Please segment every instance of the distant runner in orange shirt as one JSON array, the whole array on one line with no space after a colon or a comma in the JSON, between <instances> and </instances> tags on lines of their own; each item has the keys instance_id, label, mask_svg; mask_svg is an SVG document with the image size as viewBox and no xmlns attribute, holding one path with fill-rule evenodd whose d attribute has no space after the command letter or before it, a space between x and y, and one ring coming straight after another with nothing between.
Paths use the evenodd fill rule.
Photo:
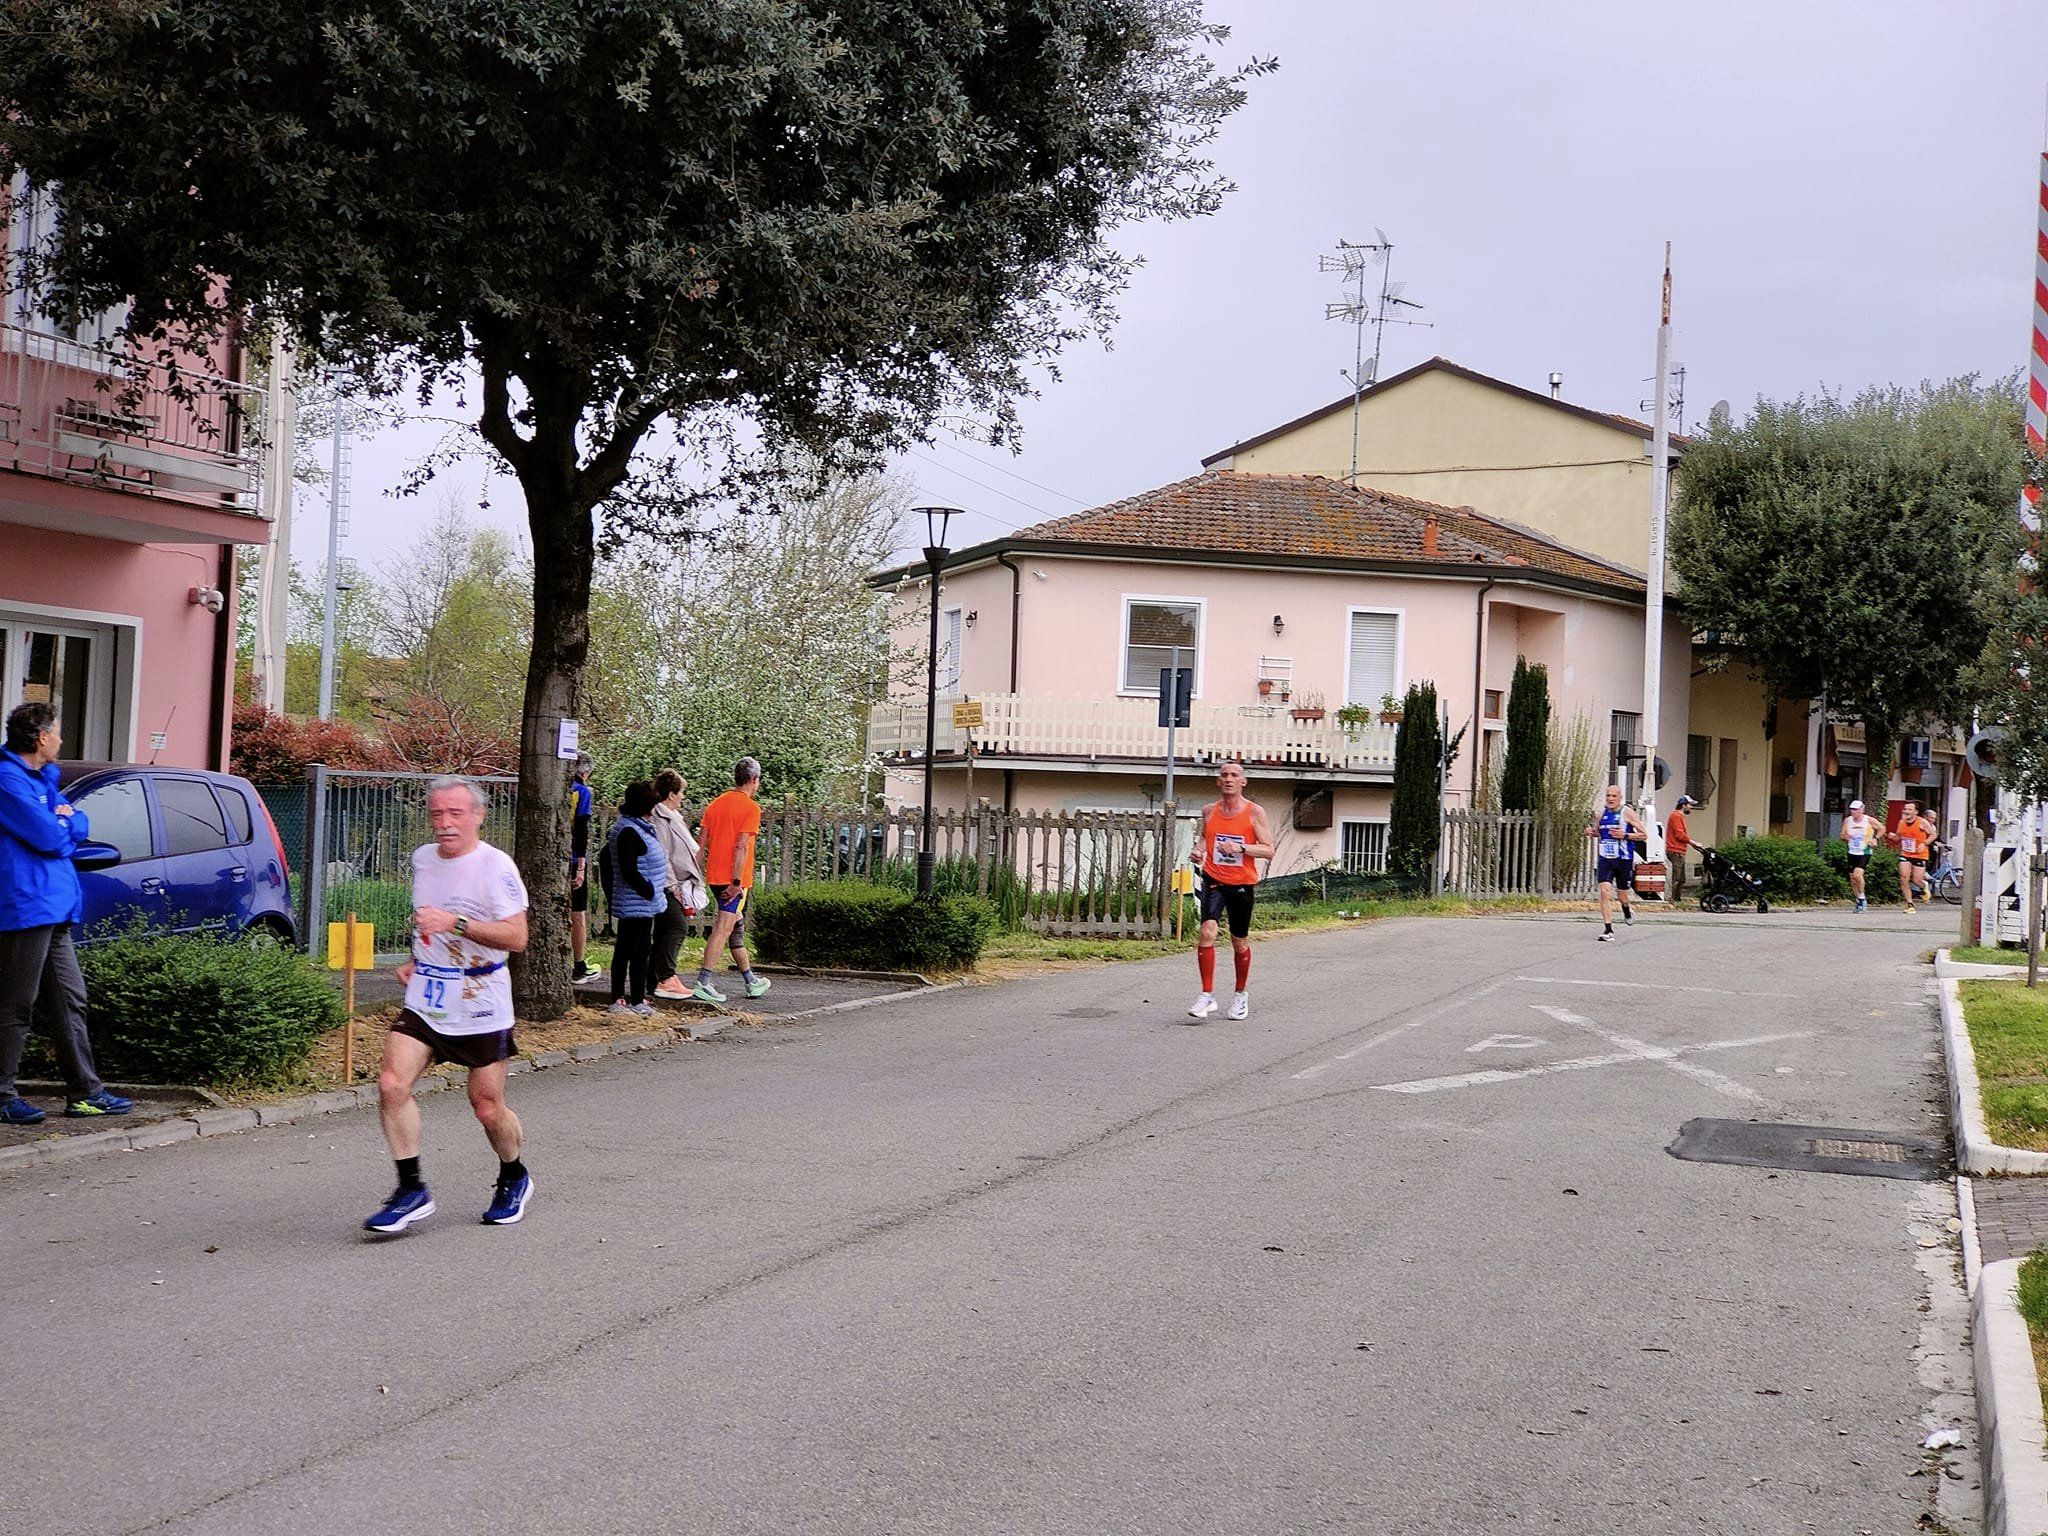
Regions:
<instances>
[{"instance_id":1,"label":"distant runner in orange shirt","mask_svg":"<svg viewBox=\"0 0 2048 1536\"><path fill-rule=\"evenodd\" d=\"M755 849L762 818L759 800L761 769L757 760L746 756L734 767L734 788L715 798L705 810L701 826L701 872L716 903L716 914L691 996L706 1002L723 1003L727 996L713 984L721 949L728 948L739 970L747 998L759 998L771 988L770 980L755 975L745 945L744 927L746 908L755 870Z\"/></svg>"},{"instance_id":2,"label":"distant runner in orange shirt","mask_svg":"<svg viewBox=\"0 0 2048 1536\"><path fill-rule=\"evenodd\" d=\"M1904 805L1897 832L1888 835L1887 840L1898 844L1900 888L1905 911L1911 913L1916 910L1913 904L1916 889L1925 889L1928 862L1938 829L1934 823L1921 816L1917 802L1908 800Z\"/></svg>"},{"instance_id":3,"label":"distant runner in orange shirt","mask_svg":"<svg viewBox=\"0 0 2048 1536\"><path fill-rule=\"evenodd\" d=\"M1202 874L1198 963L1202 990L1188 1012L1198 1020L1214 1014L1218 1005L1213 997L1218 923L1227 916L1235 961L1235 990L1227 1017L1235 1021L1248 1018L1248 980L1251 962L1249 930L1258 875L1256 860L1272 858L1274 847L1265 811L1244 797L1246 775L1241 764L1227 761L1218 768L1217 783L1221 798L1206 807L1194 854L1195 865Z\"/></svg>"}]
</instances>

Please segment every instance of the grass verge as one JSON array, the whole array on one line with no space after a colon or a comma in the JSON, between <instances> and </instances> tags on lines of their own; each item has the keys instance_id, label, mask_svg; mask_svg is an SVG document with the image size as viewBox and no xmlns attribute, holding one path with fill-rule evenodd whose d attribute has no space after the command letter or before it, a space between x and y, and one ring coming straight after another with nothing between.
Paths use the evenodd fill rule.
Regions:
<instances>
[{"instance_id":1,"label":"grass verge","mask_svg":"<svg viewBox=\"0 0 2048 1536\"><path fill-rule=\"evenodd\" d=\"M2026 1324L2044 1406L2044 1414L2048 1414L2048 1252L2037 1252L2023 1260L2018 1271L2017 1306Z\"/></svg>"},{"instance_id":2,"label":"grass verge","mask_svg":"<svg viewBox=\"0 0 2048 1536\"><path fill-rule=\"evenodd\" d=\"M1984 1118L1994 1141L2007 1146L2048 1151L2048 989L2031 991L2003 981L1966 980L1959 983L1959 995L1976 1060Z\"/></svg>"},{"instance_id":3,"label":"grass verge","mask_svg":"<svg viewBox=\"0 0 2048 1536\"><path fill-rule=\"evenodd\" d=\"M1506 897L1474 901L1457 895L1370 900L1267 904L1254 908L1253 935L1292 931L1318 931L1388 918L1419 916L1471 916L1552 910L1579 910L1584 903L1559 903L1536 897ZM1019 974L1033 961L1086 961L1107 962L1141 960L1184 952L1193 942L1195 926L1193 903L1189 904L1182 939L1061 937L1023 933L998 934L985 948L979 970L992 975Z\"/></svg>"},{"instance_id":4,"label":"grass verge","mask_svg":"<svg viewBox=\"0 0 2048 1536\"><path fill-rule=\"evenodd\" d=\"M2024 967L2027 959L2025 950L1992 946L1971 945L1950 947L1951 960L1960 963L2006 965Z\"/></svg>"}]
</instances>

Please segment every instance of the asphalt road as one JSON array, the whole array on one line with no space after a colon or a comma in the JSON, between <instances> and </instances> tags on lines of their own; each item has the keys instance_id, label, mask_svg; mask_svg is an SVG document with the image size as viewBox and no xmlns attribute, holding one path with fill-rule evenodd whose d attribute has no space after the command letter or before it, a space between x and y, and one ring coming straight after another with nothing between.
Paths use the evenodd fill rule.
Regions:
<instances>
[{"instance_id":1,"label":"asphalt road","mask_svg":"<svg viewBox=\"0 0 2048 1536\"><path fill-rule=\"evenodd\" d=\"M1075 1533L1909 1531L1930 1497L1922 1468L1925 1227L1946 1186L1678 1161L1663 1150L1686 1120L1711 1115L1939 1135L1935 1027L1919 959L1952 917L1856 919L1841 908L1766 918L1662 916L1604 947L1582 919L1412 920L1262 943L1249 1023L1190 1025L1191 959L1109 967L956 991L515 1080L538 1195L523 1226L480 1227L493 1165L459 1094L426 1100L426 1170L442 1211L399 1241L370 1243L356 1229L392 1181L368 1113L0 1176L7 1431L0 1439L0 1530L11 1532Z\"/></svg>"}]
</instances>

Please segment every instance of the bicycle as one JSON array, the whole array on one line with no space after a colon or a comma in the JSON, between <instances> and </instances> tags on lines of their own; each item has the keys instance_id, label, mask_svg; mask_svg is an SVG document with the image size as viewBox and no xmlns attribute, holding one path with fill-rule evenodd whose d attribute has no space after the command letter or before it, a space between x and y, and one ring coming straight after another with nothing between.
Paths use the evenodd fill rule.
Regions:
<instances>
[{"instance_id":1,"label":"bicycle","mask_svg":"<svg viewBox=\"0 0 2048 1536\"><path fill-rule=\"evenodd\" d=\"M1938 866L1928 874L1928 887L1931 895L1954 905L1960 905L1963 898L1963 880L1961 868L1953 861L1949 848L1945 845L1940 848Z\"/></svg>"}]
</instances>

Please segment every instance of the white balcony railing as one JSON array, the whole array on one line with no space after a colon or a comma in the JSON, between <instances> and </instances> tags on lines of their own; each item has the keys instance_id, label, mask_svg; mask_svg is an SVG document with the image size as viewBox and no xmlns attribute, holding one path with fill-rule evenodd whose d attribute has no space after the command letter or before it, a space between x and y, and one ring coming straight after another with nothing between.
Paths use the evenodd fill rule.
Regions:
<instances>
[{"instance_id":1,"label":"white balcony railing","mask_svg":"<svg viewBox=\"0 0 2048 1536\"><path fill-rule=\"evenodd\" d=\"M251 385L198 373L130 359L122 354L12 323L0 323L0 468L106 486L149 496L244 513L259 511L262 391Z\"/></svg>"},{"instance_id":2,"label":"white balcony railing","mask_svg":"<svg viewBox=\"0 0 2048 1536\"><path fill-rule=\"evenodd\" d=\"M1074 699L1008 693L978 695L984 723L965 731L952 726L952 700L940 700L935 745L937 754L962 754L971 735L977 756L1158 760L1165 756L1167 732L1157 724L1157 702L1143 698L1102 697ZM1286 706L1197 704L1192 707L1190 727L1177 733L1176 755L1195 761L1241 761L1353 771L1391 771L1396 726L1373 723L1347 728L1332 716L1310 721L1296 721ZM924 747L925 715L921 701L874 705L870 719L870 750L887 759L921 759Z\"/></svg>"}]
</instances>

